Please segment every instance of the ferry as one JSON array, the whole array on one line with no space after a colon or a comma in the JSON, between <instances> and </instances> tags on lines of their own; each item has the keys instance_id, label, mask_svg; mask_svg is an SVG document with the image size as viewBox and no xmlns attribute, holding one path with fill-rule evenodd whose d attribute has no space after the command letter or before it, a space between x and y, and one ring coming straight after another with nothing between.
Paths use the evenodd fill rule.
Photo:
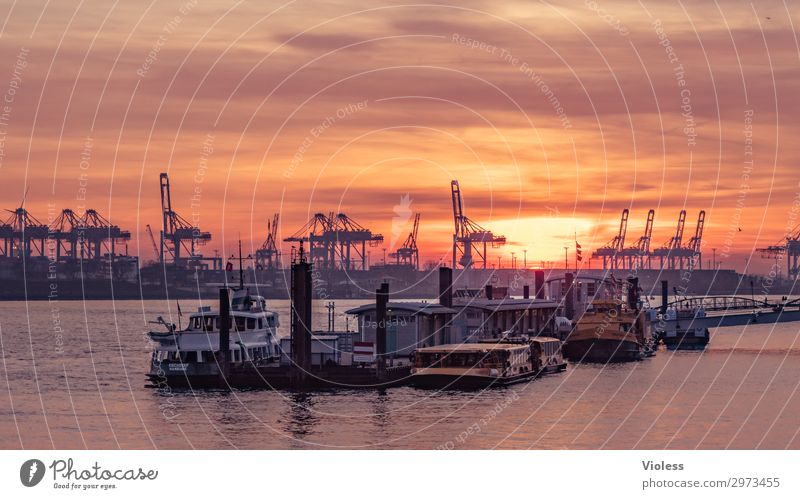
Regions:
<instances>
[{"instance_id":1,"label":"ferry","mask_svg":"<svg viewBox=\"0 0 800 499\"><path fill-rule=\"evenodd\" d=\"M206 386L219 380L220 370L218 361L220 314L209 307L202 307L190 315L186 329L178 330L174 324L169 324L160 317L154 323L163 325L165 330L151 331L147 334L154 345L148 379L154 386ZM228 358L231 366L263 366L278 365L280 360L280 350L277 332L279 325L279 313L268 310L266 301L262 296L252 295L245 289L234 290L231 302L231 319Z\"/></svg>"},{"instance_id":2,"label":"ferry","mask_svg":"<svg viewBox=\"0 0 800 499\"><path fill-rule=\"evenodd\" d=\"M647 334L649 323L646 313L619 300L601 299L593 302L576 322L572 331L567 338L563 346L564 356L572 361L607 363L640 360L648 355Z\"/></svg>"},{"instance_id":3,"label":"ferry","mask_svg":"<svg viewBox=\"0 0 800 499\"><path fill-rule=\"evenodd\" d=\"M422 388L447 389L479 389L491 387L511 385L547 373L560 371L566 369L566 363L561 355L560 340L553 338L538 337L530 339L521 337L512 339L488 340L484 342L442 345L417 349L414 354L414 366L411 370L410 385Z\"/></svg>"}]
</instances>

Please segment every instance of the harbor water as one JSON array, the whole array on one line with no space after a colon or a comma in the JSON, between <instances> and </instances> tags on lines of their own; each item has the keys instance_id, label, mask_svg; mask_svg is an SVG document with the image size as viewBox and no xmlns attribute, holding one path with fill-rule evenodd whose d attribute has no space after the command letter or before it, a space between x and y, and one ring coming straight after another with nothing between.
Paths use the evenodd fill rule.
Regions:
<instances>
[{"instance_id":1,"label":"harbor water","mask_svg":"<svg viewBox=\"0 0 800 499\"><path fill-rule=\"evenodd\" d=\"M0 444L1 448L116 449L267 449L308 448L449 449L527 448L629 449L761 449L800 449L800 323L738 327L715 331L706 352L671 352L661 349L656 356L640 362L612 365L570 365L567 371L507 388L478 392L428 391L406 388L371 391L340 390L304 394L269 390L197 392L146 388L144 374L149 369L150 345L145 335L149 321L160 315L170 322L178 322L175 301L64 301L60 302L0 302L0 348L3 352L0 379ZM346 328L345 310L366 302L336 300L337 330ZM288 301L272 301L269 306L282 314L282 334L288 334ZM314 319L319 330L327 326L327 310L317 301ZM185 321L198 302L181 301Z\"/></svg>"}]
</instances>

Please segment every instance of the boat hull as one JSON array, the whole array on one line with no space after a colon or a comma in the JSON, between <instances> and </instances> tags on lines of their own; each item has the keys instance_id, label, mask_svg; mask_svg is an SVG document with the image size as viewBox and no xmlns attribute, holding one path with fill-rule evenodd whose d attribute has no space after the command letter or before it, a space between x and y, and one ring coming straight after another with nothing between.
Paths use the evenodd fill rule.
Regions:
<instances>
[{"instance_id":1,"label":"boat hull","mask_svg":"<svg viewBox=\"0 0 800 499\"><path fill-rule=\"evenodd\" d=\"M367 368L344 366L335 366L311 369L305 373L287 366L269 365L265 366L243 365L230 365L229 373L223 377L214 365L214 373L187 370L179 373L153 369L147 376L151 388L225 389L233 388L242 389L268 389L313 390L337 388L342 389L384 389L408 384L410 370L410 366L398 366L387 368L384 374L380 374L373 368Z\"/></svg>"},{"instance_id":2,"label":"boat hull","mask_svg":"<svg viewBox=\"0 0 800 499\"><path fill-rule=\"evenodd\" d=\"M529 371L529 372L506 377L492 376L470 375L461 375L426 373L412 374L410 378L410 383L413 387L425 389L450 390L478 390L496 387L508 386L535 378L544 372Z\"/></svg>"},{"instance_id":3,"label":"boat hull","mask_svg":"<svg viewBox=\"0 0 800 499\"><path fill-rule=\"evenodd\" d=\"M562 347L563 354L570 361L601 363L618 362L626 362L640 360L644 357L642 346L636 341L624 339L614 339L594 338L592 339L585 339L567 340Z\"/></svg>"},{"instance_id":4,"label":"boat hull","mask_svg":"<svg viewBox=\"0 0 800 499\"><path fill-rule=\"evenodd\" d=\"M701 350L705 349L710 340L708 331L706 329L705 333L699 336L693 331L678 331L676 335L672 336L662 336L662 341L668 350Z\"/></svg>"}]
</instances>

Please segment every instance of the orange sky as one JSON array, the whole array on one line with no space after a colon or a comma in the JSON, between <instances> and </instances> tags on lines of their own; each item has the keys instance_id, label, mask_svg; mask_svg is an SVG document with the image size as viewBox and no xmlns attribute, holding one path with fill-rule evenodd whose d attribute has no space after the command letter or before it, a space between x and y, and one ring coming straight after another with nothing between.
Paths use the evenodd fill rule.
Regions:
<instances>
[{"instance_id":1,"label":"orange sky","mask_svg":"<svg viewBox=\"0 0 800 499\"><path fill-rule=\"evenodd\" d=\"M404 6L402 2L220 2L181 0L148 2L6 2L2 5L0 138L3 208L15 208L28 187L27 209L46 223L48 202L60 208L94 208L135 233L129 252L152 258L144 224L159 225L158 172L170 172L175 210L215 235L205 253L222 248L229 254L239 233L248 246L260 246L273 211L282 212L281 236L295 232L313 212L342 211L387 238L402 241L410 227L394 210L407 193L412 211L422 211L420 243L425 261L448 252L451 230L450 179L460 180L468 216L512 241L490 260L528 249L528 261L561 260L575 233L586 251L605 243L617 228L620 209L631 208L629 242L639 237L648 208L656 208L655 247L670 237L680 209L688 209L687 233L693 232L698 210L707 210L706 259L715 247L724 265L741 269L753 248L776 243L797 218L791 202L800 191L797 82L800 75L799 15L782 2L627 2L600 0L581 2L453 2L451 6ZM765 270L767 263L757 258L750 269Z\"/></svg>"}]
</instances>

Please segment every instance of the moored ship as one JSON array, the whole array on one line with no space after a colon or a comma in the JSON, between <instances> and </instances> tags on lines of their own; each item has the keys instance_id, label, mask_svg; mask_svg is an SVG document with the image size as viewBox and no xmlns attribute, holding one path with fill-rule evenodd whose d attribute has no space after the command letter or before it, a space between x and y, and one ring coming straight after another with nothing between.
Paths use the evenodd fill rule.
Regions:
<instances>
[{"instance_id":1,"label":"moored ship","mask_svg":"<svg viewBox=\"0 0 800 499\"><path fill-rule=\"evenodd\" d=\"M202 307L195 313L191 314L187 328L179 331L174 324L168 324L161 317L157 323L164 325L166 330L149 332L148 336L154 343L150 372L146 375L153 385L186 386L203 386L215 383L220 375L219 337L220 333L220 313L208 307ZM257 366L277 365L280 357L277 329L279 325L278 313L267 309L266 301L262 296L252 295L244 288L234 292L230 307L230 337L226 361L232 365Z\"/></svg>"},{"instance_id":2,"label":"moored ship","mask_svg":"<svg viewBox=\"0 0 800 499\"><path fill-rule=\"evenodd\" d=\"M577 320L563 347L565 357L571 361L608 363L639 360L645 357L648 349L647 338L649 334L650 324L646 313L642 310L638 294L638 282L634 279L627 283L628 289L627 300L621 299L616 280L612 282L611 297L595 299Z\"/></svg>"},{"instance_id":3,"label":"moored ship","mask_svg":"<svg viewBox=\"0 0 800 499\"><path fill-rule=\"evenodd\" d=\"M524 381L542 374L560 371L566 369L566 363L561 354L560 341L554 338L526 338L522 337L472 343L442 345L417 349L414 355L414 366L411 371L410 385L422 388L451 389L478 389L496 386L505 386Z\"/></svg>"}]
</instances>

